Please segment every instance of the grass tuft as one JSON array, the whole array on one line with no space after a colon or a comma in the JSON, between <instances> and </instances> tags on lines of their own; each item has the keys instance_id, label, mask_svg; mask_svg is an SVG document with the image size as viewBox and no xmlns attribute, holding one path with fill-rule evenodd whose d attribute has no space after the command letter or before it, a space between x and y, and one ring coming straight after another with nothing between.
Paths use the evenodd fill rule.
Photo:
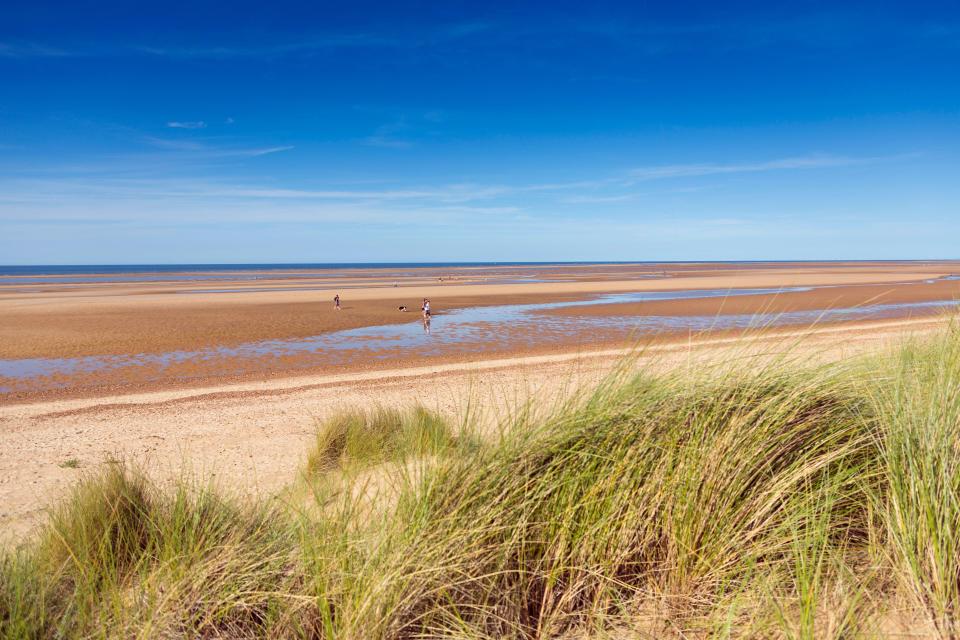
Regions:
<instances>
[{"instance_id":1,"label":"grass tuft","mask_svg":"<svg viewBox=\"0 0 960 640\"><path fill-rule=\"evenodd\" d=\"M894 359L888 379L873 389L873 401L880 415L881 470L884 475L884 494L877 496L888 540L888 553L903 586L941 638L960 638L960 454L960 342L958 329L954 326L947 339L931 344L915 344L901 350Z\"/></svg>"},{"instance_id":2,"label":"grass tuft","mask_svg":"<svg viewBox=\"0 0 960 640\"><path fill-rule=\"evenodd\" d=\"M0 627L3 637L49 638L100 635L107 637L150 637L184 633L188 635L228 635L235 631L248 637L291 622L291 594L299 590L292 534L288 516L268 504L246 503L210 488L183 481L164 489L153 485L143 474L120 465L109 465L101 473L87 477L53 515L36 544L4 559L0 601Z\"/></svg>"},{"instance_id":3,"label":"grass tuft","mask_svg":"<svg viewBox=\"0 0 960 640\"><path fill-rule=\"evenodd\" d=\"M421 406L405 411L382 407L367 411L355 410L337 414L322 424L318 430L316 443L307 460L307 475L314 475L345 466L371 466L388 460L395 461L427 456L441 456L456 450L468 450L478 444L463 428L458 433L447 419Z\"/></svg>"}]
</instances>

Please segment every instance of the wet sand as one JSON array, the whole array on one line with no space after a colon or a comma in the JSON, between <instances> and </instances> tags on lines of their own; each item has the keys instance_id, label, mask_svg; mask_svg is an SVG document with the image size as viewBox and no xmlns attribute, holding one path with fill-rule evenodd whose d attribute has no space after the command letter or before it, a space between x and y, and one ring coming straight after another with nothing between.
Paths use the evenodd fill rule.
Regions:
<instances>
[{"instance_id":1,"label":"wet sand","mask_svg":"<svg viewBox=\"0 0 960 640\"><path fill-rule=\"evenodd\" d=\"M927 302L939 300L948 301L960 300L960 280L944 281L930 282L887 283L866 285L840 285L799 292L784 292L766 295L738 296L672 301L657 301L581 306L569 309L544 311L549 314L614 316L631 315L665 316L674 315L777 314L798 311L839 309L872 305L897 305ZM934 308L931 313L939 312Z\"/></svg>"},{"instance_id":2,"label":"wet sand","mask_svg":"<svg viewBox=\"0 0 960 640\"><path fill-rule=\"evenodd\" d=\"M550 310L543 314L563 317L725 315L842 308L867 304L951 300L960 297L960 281L925 282L960 272L960 263L863 263L648 264L632 265L542 265L381 270L355 269L322 273L278 272L219 274L217 280L174 280L191 274L166 274L151 282L61 282L55 277L37 277L31 285L0 283L0 360L156 354L243 345L260 341L306 339L343 330L417 321L420 299L429 297L438 316L461 308L583 300L610 293L812 286L811 291L771 295L593 305ZM13 393L0 393L0 404L50 398L104 395L167 388L201 387L234 381L252 381L304 375L382 370L436 363L459 363L520 355L537 355L623 346L626 331L604 328L539 337L535 328L519 328L506 340L481 341L464 349L449 348L428 354L396 348L369 349L338 360L287 354L254 359L239 356L192 359L169 366L145 366L109 372L88 372L46 380L42 385L22 380L0 380ZM339 291L344 309L336 313L331 300ZM399 313L397 306L406 305L411 312Z\"/></svg>"}]
</instances>

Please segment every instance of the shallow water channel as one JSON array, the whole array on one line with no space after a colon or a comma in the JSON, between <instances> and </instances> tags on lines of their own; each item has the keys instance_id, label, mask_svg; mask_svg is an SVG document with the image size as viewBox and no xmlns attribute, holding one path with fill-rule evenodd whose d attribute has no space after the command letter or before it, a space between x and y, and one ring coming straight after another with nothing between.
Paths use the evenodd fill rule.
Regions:
<instances>
[{"instance_id":1,"label":"shallow water channel","mask_svg":"<svg viewBox=\"0 0 960 640\"><path fill-rule=\"evenodd\" d=\"M746 328L773 325L798 325L845 320L879 319L904 315L916 311L955 306L958 301L948 300L755 315L751 314L697 316L579 315L547 314L550 310L619 303L761 295L809 291L811 287L798 288L637 292L600 295L586 300L462 308L434 315L427 335L418 312L402 315L404 322L336 331L303 338L258 341L238 345L150 354L89 356L72 358L37 358L0 360L0 394L14 390L10 383L53 378L60 380L51 386L69 386L68 376L109 372L122 376L125 368L149 369L152 377L160 378L166 369L176 364L224 362L224 374L240 373L281 358L297 358L298 366L337 365L364 359L395 359L401 364L405 353L423 356L503 350L512 346L533 347L573 341L588 346L597 335L641 336L665 332Z\"/></svg>"}]
</instances>

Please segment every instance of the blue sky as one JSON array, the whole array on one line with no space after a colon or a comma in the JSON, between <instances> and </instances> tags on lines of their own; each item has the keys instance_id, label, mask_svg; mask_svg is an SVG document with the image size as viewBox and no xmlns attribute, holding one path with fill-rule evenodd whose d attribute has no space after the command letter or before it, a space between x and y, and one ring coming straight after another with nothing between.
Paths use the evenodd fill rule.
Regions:
<instances>
[{"instance_id":1,"label":"blue sky","mask_svg":"<svg viewBox=\"0 0 960 640\"><path fill-rule=\"evenodd\" d=\"M960 7L956 2L639 2L457 3L76 2L57 4L6 0L0 7L0 264L60 263L915 258L960 258Z\"/></svg>"}]
</instances>

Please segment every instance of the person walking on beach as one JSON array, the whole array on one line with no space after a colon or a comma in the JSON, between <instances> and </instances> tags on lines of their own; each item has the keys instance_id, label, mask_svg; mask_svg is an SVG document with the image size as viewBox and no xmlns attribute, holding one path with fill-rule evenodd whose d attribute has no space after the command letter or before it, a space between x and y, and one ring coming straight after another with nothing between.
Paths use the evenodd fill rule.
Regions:
<instances>
[{"instance_id":1,"label":"person walking on beach","mask_svg":"<svg viewBox=\"0 0 960 640\"><path fill-rule=\"evenodd\" d=\"M335 310L340 311L341 309L340 302L340 298L339 294L336 294L334 298L335 308Z\"/></svg>"}]
</instances>

